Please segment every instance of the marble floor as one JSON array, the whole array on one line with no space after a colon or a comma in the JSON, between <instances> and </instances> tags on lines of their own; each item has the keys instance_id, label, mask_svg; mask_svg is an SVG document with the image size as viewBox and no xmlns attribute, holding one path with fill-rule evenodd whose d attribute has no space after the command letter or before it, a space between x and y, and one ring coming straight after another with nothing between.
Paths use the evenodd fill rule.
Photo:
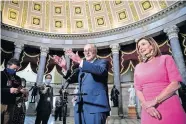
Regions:
<instances>
[{"instance_id":1,"label":"marble floor","mask_svg":"<svg viewBox=\"0 0 186 124\"><path fill-rule=\"evenodd\" d=\"M106 124L140 124L140 120L138 119L120 119L108 118L108 123ZM25 123L23 124L34 124L35 122L35 116L26 116L25 121ZM54 121L54 117L52 116L50 116L48 123L49 124L61 124L64 122L60 121ZM66 124L74 124L74 122L73 117L67 117L67 121Z\"/></svg>"}]
</instances>

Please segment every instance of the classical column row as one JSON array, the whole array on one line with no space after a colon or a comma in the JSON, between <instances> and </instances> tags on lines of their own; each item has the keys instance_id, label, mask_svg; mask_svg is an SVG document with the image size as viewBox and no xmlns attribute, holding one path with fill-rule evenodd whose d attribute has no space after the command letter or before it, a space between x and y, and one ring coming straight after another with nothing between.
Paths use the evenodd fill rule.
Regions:
<instances>
[{"instance_id":1,"label":"classical column row","mask_svg":"<svg viewBox=\"0 0 186 124\"><path fill-rule=\"evenodd\" d=\"M176 25L172 25L174 26L164 29L164 32L168 34L167 35L170 41L172 52L172 54L178 67L181 74L182 75L183 83L186 84L186 67L184 62L183 53L182 53L180 44L178 36L179 29L178 28Z\"/></svg>"},{"instance_id":2,"label":"classical column row","mask_svg":"<svg viewBox=\"0 0 186 124\"><path fill-rule=\"evenodd\" d=\"M172 50L172 53L178 67L183 79L183 81L186 85L186 68L184 62L183 54L181 50L180 44L179 43L178 34L179 30L178 30L177 26L173 25L173 26L166 29L164 29L164 31L167 35L169 38ZM114 81L114 83L117 89L120 91L121 91L120 82L120 71L119 64L119 52L120 48L119 44L111 44L110 47L112 51L113 59L114 60L113 63ZM42 83L43 81L44 69L49 48L45 47L41 47L40 50L41 50L40 59L39 68L37 76L37 81L38 83ZM14 58L19 59L24 45L20 43L16 42L15 43ZM68 56L65 56L66 59L68 64L67 67L69 70L70 66L70 60ZM120 100L119 104L119 108L121 108L122 107L121 92L120 92L120 96L119 100Z\"/></svg>"}]
</instances>

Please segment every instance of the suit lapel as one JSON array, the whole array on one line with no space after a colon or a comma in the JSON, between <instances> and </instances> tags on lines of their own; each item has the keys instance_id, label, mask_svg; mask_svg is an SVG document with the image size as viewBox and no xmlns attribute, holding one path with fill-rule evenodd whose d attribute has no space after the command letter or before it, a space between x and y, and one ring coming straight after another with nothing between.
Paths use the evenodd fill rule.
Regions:
<instances>
[{"instance_id":1,"label":"suit lapel","mask_svg":"<svg viewBox=\"0 0 186 124\"><path fill-rule=\"evenodd\" d=\"M86 73L81 71L81 75L83 73L85 73L84 78L83 76L82 82L82 84L87 77L88 77L89 73ZM92 63L96 63L98 59L97 59Z\"/></svg>"}]
</instances>

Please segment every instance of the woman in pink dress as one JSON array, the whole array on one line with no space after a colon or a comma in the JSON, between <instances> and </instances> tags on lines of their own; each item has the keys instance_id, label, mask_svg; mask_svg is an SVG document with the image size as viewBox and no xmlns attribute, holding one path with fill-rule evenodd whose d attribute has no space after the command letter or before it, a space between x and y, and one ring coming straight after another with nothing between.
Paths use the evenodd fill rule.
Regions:
<instances>
[{"instance_id":1,"label":"woman in pink dress","mask_svg":"<svg viewBox=\"0 0 186 124\"><path fill-rule=\"evenodd\" d=\"M141 103L142 107L141 124L186 124L186 114L183 109L181 105L179 97L177 96L175 92L179 89L180 85L179 83L182 79L177 67L172 57L168 55L161 55L161 53L157 44L156 45L156 41L152 38L143 37L138 40L136 44L136 49L139 55L139 59L141 62L136 66L134 74L134 83L136 91L136 93Z\"/></svg>"}]
</instances>

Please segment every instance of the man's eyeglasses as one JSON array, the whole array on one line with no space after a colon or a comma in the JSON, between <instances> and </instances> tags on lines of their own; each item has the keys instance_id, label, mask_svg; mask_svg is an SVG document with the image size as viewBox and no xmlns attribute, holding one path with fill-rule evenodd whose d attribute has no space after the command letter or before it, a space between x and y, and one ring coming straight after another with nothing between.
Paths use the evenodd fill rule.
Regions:
<instances>
[{"instance_id":1,"label":"man's eyeglasses","mask_svg":"<svg viewBox=\"0 0 186 124\"><path fill-rule=\"evenodd\" d=\"M89 53L93 53L95 51L93 50L84 50L83 54L84 53L85 54Z\"/></svg>"}]
</instances>

